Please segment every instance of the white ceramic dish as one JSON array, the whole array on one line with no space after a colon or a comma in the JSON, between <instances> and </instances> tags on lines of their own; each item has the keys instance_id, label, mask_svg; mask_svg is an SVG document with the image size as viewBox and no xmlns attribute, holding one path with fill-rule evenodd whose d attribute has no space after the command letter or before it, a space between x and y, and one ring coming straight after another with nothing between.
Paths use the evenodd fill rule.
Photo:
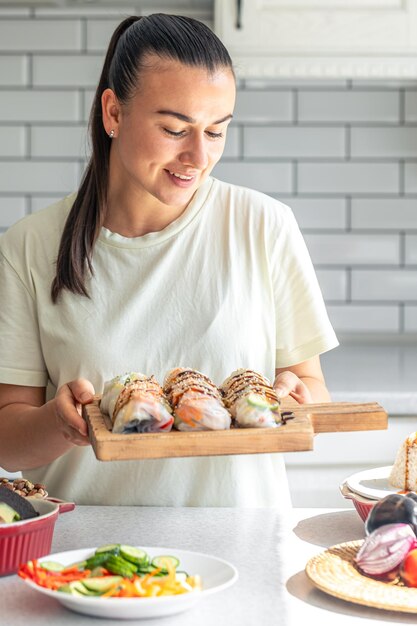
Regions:
<instances>
[{"instance_id":1,"label":"white ceramic dish","mask_svg":"<svg viewBox=\"0 0 417 626\"><path fill-rule=\"evenodd\" d=\"M73 596L41 587L26 579L22 580L33 589L56 600L67 608L80 613L98 617L120 619L134 619L162 617L182 612L190 608L206 596L223 590L234 584L238 578L238 573L236 568L228 562L219 558L204 554L172 548L150 547L140 546L152 557L165 554L174 554L180 561L180 569L186 571L191 575L201 575L203 590L172 596L149 598L115 598L85 597ZM38 561L51 560L67 565L81 561L95 552L95 547L52 554L42 558Z\"/></svg>"},{"instance_id":2,"label":"white ceramic dish","mask_svg":"<svg viewBox=\"0 0 417 626\"><path fill-rule=\"evenodd\" d=\"M345 481L350 490L369 499L376 500L380 500L388 495L398 493L400 490L389 484L388 480L392 467L393 466L386 466L358 472L349 477Z\"/></svg>"}]
</instances>

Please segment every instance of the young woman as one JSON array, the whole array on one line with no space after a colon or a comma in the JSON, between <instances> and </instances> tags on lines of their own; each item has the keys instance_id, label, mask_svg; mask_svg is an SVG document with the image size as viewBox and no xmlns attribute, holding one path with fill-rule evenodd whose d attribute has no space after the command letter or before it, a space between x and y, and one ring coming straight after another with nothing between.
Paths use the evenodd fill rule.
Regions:
<instances>
[{"instance_id":1,"label":"young woman","mask_svg":"<svg viewBox=\"0 0 417 626\"><path fill-rule=\"evenodd\" d=\"M185 17L157 14L142 18L132 17L121 22L111 40L91 112L92 156L78 192L14 225L0 240L0 466L47 485L50 494L81 503L201 506L277 506L289 501L285 470L280 454L98 463L91 449L79 408L102 390L105 381L126 371L141 371L162 381L167 370L180 365L201 370L219 384L234 370L245 366L272 378L280 396L290 395L300 402L329 400L317 355L337 345L305 246L289 207L261 193L212 179L209 174L221 157L235 102L235 79L229 54L215 35L203 24Z\"/></svg>"}]
</instances>

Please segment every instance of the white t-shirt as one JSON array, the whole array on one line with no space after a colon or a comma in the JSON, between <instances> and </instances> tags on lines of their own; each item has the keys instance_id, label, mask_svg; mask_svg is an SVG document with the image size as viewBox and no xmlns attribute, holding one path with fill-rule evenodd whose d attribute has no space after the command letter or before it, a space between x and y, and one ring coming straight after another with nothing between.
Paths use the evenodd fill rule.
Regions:
<instances>
[{"instance_id":1,"label":"white t-shirt","mask_svg":"<svg viewBox=\"0 0 417 626\"><path fill-rule=\"evenodd\" d=\"M58 304L52 305L50 293L59 243L65 220L74 200L73 195L16 223L0 240L0 382L20 385L57 387L80 376L91 380L98 394L106 380L130 370L155 375L161 384L168 369L181 365L201 370L219 384L235 369L245 367L258 371L273 380L275 368L293 365L337 346L337 340L329 321L308 252L289 207L263 194L208 178L182 215L165 229L136 238L127 238L103 228L93 253L94 276L86 282L91 298L62 291ZM45 483L50 494L82 504L133 504L171 506L281 506L289 501L285 470L281 454L266 454L111 462L97 462L91 447L75 447L50 464L24 473L30 479Z\"/></svg>"}]
</instances>

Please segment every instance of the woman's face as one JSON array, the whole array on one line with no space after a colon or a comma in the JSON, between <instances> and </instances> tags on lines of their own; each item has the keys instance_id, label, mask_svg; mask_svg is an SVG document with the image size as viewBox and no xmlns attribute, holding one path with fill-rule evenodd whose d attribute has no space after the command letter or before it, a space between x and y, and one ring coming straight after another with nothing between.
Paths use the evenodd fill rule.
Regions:
<instances>
[{"instance_id":1,"label":"woman's face","mask_svg":"<svg viewBox=\"0 0 417 626\"><path fill-rule=\"evenodd\" d=\"M211 75L206 69L187 66L179 62L155 57L154 62L141 72L139 89L132 99L122 106L114 105L113 110L108 101L106 110L111 111L110 128L116 129L111 151L111 179L124 194L132 192L149 206L155 206L155 202L174 207L186 206L199 186L204 182L223 153L227 128L232 116L235 100L235 82L231 69L222 69ZM109 121L104 114L106 128ZM102 109L106 108L104 97Z\"/></svg>"}]
</instances>

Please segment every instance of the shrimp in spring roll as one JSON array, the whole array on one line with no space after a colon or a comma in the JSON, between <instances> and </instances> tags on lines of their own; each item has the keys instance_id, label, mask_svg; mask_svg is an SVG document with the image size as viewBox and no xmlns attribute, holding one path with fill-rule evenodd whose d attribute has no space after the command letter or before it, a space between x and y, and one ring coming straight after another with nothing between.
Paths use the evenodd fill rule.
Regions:
<instances>
[{"instance_id":1,"label":"shrimp in spring roll","mask_svg":"<svg viewBox=\"0 0 417 626\"><path fill-rule=\"evenodd\" d=\"M195 370L188 368L176 368L169 371L164 382L164 391L174 411L174 425L177 430L184 431L209 430L222 430L230 428L231 420L230 414L225 407L219 390L209 377Z\"/></svg>"},{"instance_id":2,"label":"shrimp in spring roll","mask_svg":"<svg viewBox=\"0 0 417 626\"><path fill-rule=\"evenodd\" d=\"M174 419L172 415L172 410L157 380L152 376L148 377L140 373L128 373L114 378L105 383L100 406L101 410L109 415L113 425L112 432L121 434L155 432L167 432L171 430Z\"/></svg>"},{"instance_id":3,"label":"shrimp in spring roll","mask_svg":"<svg viewBox=\"0 0 417 626\"><path fill-rule=\"evenodd\" d=\"M260 374L248 369L238 369L231 374L223 383L221 387L224 397L225 404L235 421L236 426L243 427L278 427L281 423L281 417L279 400L269 380Z\"/></svg>"}]
</instances>

